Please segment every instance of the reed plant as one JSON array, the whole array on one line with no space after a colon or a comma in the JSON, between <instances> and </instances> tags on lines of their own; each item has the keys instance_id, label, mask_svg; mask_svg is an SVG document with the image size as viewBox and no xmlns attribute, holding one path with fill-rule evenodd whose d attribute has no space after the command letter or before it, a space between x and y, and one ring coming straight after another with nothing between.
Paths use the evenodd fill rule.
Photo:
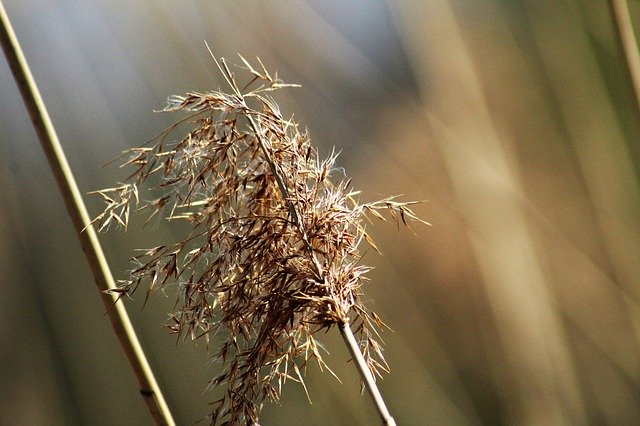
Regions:
<instances>
[{"instance_id":1,"label":"reed plant","mask_svg":"<svg viewBox=\"0 0 640 426\"><path fill-rule=\"evenodd\" d=\"M50 34L46 48L29 51L48 90L57 125L65 129L63 145L83 141L75 153L78 168L105 158L83 161L82 155L119 143L109 140L140 120L122 112L134 107L122 91L158 92L160 85L174 83L181 70L196 78L201 64L182 55L172 78L163 72L150 79L149 52L172 55L205 29L211 38L281 55L319 90L309 106L316 113L330 117L331 134L363 161L373 181L388 181L395 163L407 171L396 178L411 180L438 200L430 216L441 216L428 244L402 238L403 252L391 255L393 273L430 277L415 284L374 275L365 271L356 284L360 305L378 284L389 300L377 301L387 324L408 333L384 334L387 359L396 378L397 419L409 423L636 424L640 414L637 398L638 352L637 260L638 246L638 159L637 128L639 65L633 8L624 0L599 3L559 2L391 2L362 14L357 8L341 13L300 3L283 14L280 7L255 7L254 1L190 8L168 6L148 9L149 25L120 18L123 12L143 12L137 8L48 8L42 16L14 4L27 46L39 45L42 30ZM136 172L145 149L154 148L163 137L163 147L147 156L159 169L131 187L102 192L113 209L95 223L127 225L134 232L149 217L150 242L136 246L168 245L138 253L133 275L112 292L101 292L114 284L49 119L13 37L4 30L2 45L74 222L107 309L95 304L98 320L110 318L138 379L140 392L127 407L98 411L128 397L108 391L115 385L104 381L120 360L109 360L109 341L98 342L100 323L88 328L59 312L91 310L93 301L74 289L78 280L91 285L72 257L56 258L56 252L75 253L61 234L41 231L60 228L36 157L12 115L23 111L6 96L3 200L4 224L28 224L5 235L6 260L24 258L6 278L4 356L23 361L6 373L5 423L45 414L50 423L62 418L93 422L132 418L144 399L157 424L174 424L124 314L128 303L114 302L137 289L136 300L160 288L179 299L172 326L187 340L195 337L201 347L207 338L215 356L228 341L229 350L195 380L196 394L211 376L226 374L207 399L219 399L217 423L232 422L233 397L256 398L236 405L259 410L272 396L255 397L265 387L262 381L253 393L229 381L270 376L272 369L289 368L270 382L285 405L276 416L298 409L288 402L286 379L305 380L315 404L325 402L339 412L348 404L344 390L330 383L317 390L309 376L316 370L313 348L276 365L278 351L295 350L292 332L304 343L306 329L322 360L342 376L340 352L319 330L338 329L368 370L355 304L341 319L297 324L309 313L320 315L322 301L305 309L306 297L323 298L333 285L326 250L311 229L310 209L298 197L291 166L278 162L291 151L262 121L265 107L251 91L272 86L267 77L239 87L259 133L243 111L236 114L235 136L226 130L238 153L252 142L257 161L239 160L233 175L248 182L210 221L222 227L201 255L210 225L203 209L213 196L195 182L191 203L164 180L165 159L171 155L184 161L190 152L176 146L210 114L212 133L225 134L221 122L234 114L208 108L207 93L195 94L190 105L178 108L190 95L173 100L166 115L185 121L124 158ZM217 270L222 276L197 285L225 249L229 255L239 238L256 242ZM275 325L277 301L282 315L294 318L272 341L275 351L263 344L269 318ZM189 141L191 157L201 164L217 152L200 140ZM233 302L264 312L255 319L222 311ZM340 169L329 172L318 193L331 191L346 179ZM103 363L92 377L84 375L87 354L100 351ZM357 264L383 261L367 254L366 237L355 228L361 242ZM138 70L110 90L105 86L120 69ZM271 268L250 261L259 246L271 256ZM208 186L229 174L220 167L201 176ZM180 383L194 387L182 360L175 361ZM258 185L270 188L261 204L247 204ZM307 265L306 290L289 270ZM229 111L242 109L233 88L224 86L230 101ZM172 216L170 240L154 224ZM258 235L262 227L282 233L264 243ZM163 40L163 51L150 50L146 39ZM264 142L279 173L274 173L259 143ZM207 23L175 27L184 16ZM243 84L256 75L231 68ZM209 310L197 318L198 297L205 299ZM370 201L365 195L351 194L344 203L354 210L352 199ZM282 94L273 90L257 93L272 102ZM177 396L171 406L201 405ZM19 277L19 268L27 266L33 281ZM68 19L89 14L92 26L73 24L87 19ZM303 398L303 388L292 382L289 391ZM37 330L41 311L49 334ZM343 93L335 98L326 91L342 85ZM189 284L191 311L182 307ZM312 177L303 186L302 196L319 179ZM376 98L354 111L353 101ZM238 412L236 422L258 421ZM339 358L326 357L320 340ZM190 315L201 323L179 326ZM277 249L291 240L298 250ZM258 420L270 424L266 407ZM298 130L283 125L290 139ZM12 305L21 313L12 324ZM41 405L24 404L38 395ZM19 369L38 373L35 381ZM182 249L175 243L194 236ZM180 178L177 165L167 175ZM114 67L99 67L107 57ZM259 358L267 362L256 375ZM367 31L380 37L358 38ZM312 151L320 163L329 160ZM205 166L194 171L196 182ZM250 180L250 173L268 182ZM19 387L10 378L21 375ZM136 43L116 43L136 37ZM303 222L304 239L296 223Z\"/></svg>"},{"instance_id":2,"label":"reed plant","mask_svg":"<svg viewBox=\"0 0 640 426\"><path fill-rule=\"evenodd\" d=\"M313 360L323 369L333 373L323 360L323 347L316 337L318 332L338 327L384 424L395 424L374 382L388 369L379 332L385 325L377 314L362 304L362 288L372 267L361 264L361 242L378 250L365 230L368 218L385 219L384 212L399 224L408 226L410 221L421 221L410 208L416 202L400 202L394 197L362 204L342 169L337 167L335 150L323 159L293 118L285 118L271 94L294 85L284 83L258 60L256 67L241 57L242 65L232 70L224 59L214 60L228 87L228 91L192 92L182 96L170 96L165 112L185 114L172 126L142 146L125 151L123 165L133 168L127 183L93 192L105 200L105 210L93 220L102 231L114 224L127 228L132 211L146 214L146 222L160 219L188 221L190 230L178 240L143 250L134 258L135 267L115 291L122 296L145 286L147 298L152 290L173 287L177 290L176 308L168 325L172 332L195 341L223 336L211 358L221 363L222 369L210 382L210 387L225 386L224 396L212 403L211 424L257 424L264 401L279 401L283 384L290 379L304 385L304 369ZM189 128L185 135L171 141L172 136L185 125ZM153 194L148 202L140 195L144 187ZM246 81L240 82L237 72L246 75Z\"/></svg>"},{"instance_id":3,"label":"reed plant","mask_svg":"<svg viewBox=\"0 0 640 426\"><path fill-rule=\"evenodd\" d=\"M123 304L115 304L119 297L111 290L117 290L115 282L91 221L80 191L56 132L3 4L0 0L0 44L35 130L65 204L96 285L101 294L111 325L138 383L140 392L155 424L173 426L175 422L160 389Z\"/></svg>"}]
</instances>

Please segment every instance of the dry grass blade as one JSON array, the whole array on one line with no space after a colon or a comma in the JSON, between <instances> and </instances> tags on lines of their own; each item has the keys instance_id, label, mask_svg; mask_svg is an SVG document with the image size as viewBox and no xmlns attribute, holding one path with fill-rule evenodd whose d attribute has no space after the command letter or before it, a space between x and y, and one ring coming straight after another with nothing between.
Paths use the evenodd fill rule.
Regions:
<instances>
[{"instance_id":1,"label":"dry grass blade","mask_svg":"<svg viewBox=\"0 0 640 426\"><path fill-rule=\"evenodd\" d=\"M152 177L160 197L141 206L149 214L190 221L193 230L180 241L155 248L135 258L138 263L122 290L133 291L142 283L149 290L177 282L179 299L171 328L179 334L196 338L222 332L228 337L213 356L223 364L223 371L210 382L210 386L226 385L225 397L213 403L212 422L256 423L264 400L278 401L282 384L288 379L303 382L302 368L311 358L326 368L314 334L337 325L356 324L355 334L368 371L375 377L388 370L376 329L384 324L361 303L361 288L370 268L360 264L359 244L364 240L374 244L364 230L365 213L383 219L381 211L388 211L397 222L420 221L408 204L390 199L359 205L349 181L343 179L334 165L337 153L321 160L305 132L301 132L293 119L284 119L275 101L266 95L287 85L268 72L261 61L256 69L241 56L250 83L241 86L223 58L216 62L232 92L215 91L170 97L166 111L190 113L192 127L188 134L174 143L166 143L168 132L163 132L154 145L131 149L128 164L134 167L133 184L96 192L106 200L106 211L95 219L103 229L114 221L126 227L131 204L138 204L137 189Z\"/></svg>"}]
</instances>

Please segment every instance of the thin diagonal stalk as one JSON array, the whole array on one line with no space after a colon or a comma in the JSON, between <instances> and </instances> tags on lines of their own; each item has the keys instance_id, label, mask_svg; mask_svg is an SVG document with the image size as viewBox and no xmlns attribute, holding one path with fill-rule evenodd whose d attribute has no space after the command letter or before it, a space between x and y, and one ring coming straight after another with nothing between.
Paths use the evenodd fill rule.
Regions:
<instances>
[{"instance_id":1,"label":"thin diagonal stalk","mask_svg":"<svg viewBox=\"0 0 640 426\"><path fill-rule=\"evenodd\" d=\"M145 356L123 304L117 303L117 294L105 291L116 289L115 283L93 227L89 225L90 221L86 208L51 121L9 20L3 5L0 0L0 42L28 112L64 200L68 213L71 217L79 239L105 306L113 328L138 381L141 394L146 403L154 422L159 425L175 425L174 421Z\"/></svg>"},{"instance_id":2,"label":"thin diagonal stalk","mask_svg":"<svg viewBox=\"0 0 640 426\"><path fill-rule=\"evenodd\" d=\"M636 111L640 116L640 55L628 7L626 0L610 0L609 3L611 9L613 22L625 57L625 63L632 85L636 107Z\"/></svg>"},{"instance_id":3,"label":"thin diagonal stalk","mask_svg":"<svg viewBox=\"0 0 640 426\"><path fill-rule=\"evenodd\" d=\"M357 342L347 321L338 324L339 329L352 357L355 362L366 388L370 395L382 420L384 425L392 426L396 425L395 421L388 410L380 392L377 387L376 382L359 349Z\"/></svg>"},{"instance_id":4,"label":"thin diagonal stalk","mask_svg":"<svg viewBox=\"0 0 640 426\"><path fill-rule=\"evenodd\" d=\"M361 352L351 329L348 318L344 318L338 325L341 334L355 363L365 387L368 391L381 418L384 425L395 426L395 421L391 415L377 386L374 378ZM279 188L281 195L286 202L294 223L301 235L302 240L309 252L316 270L315 272L319 280L324 280L322 267L310 242L306 233L301 219L289 194L286 180L268 151L262 130L251 115L247 115L250 126L254 133ZM240 90L236 87L234 79L224 60L221 61L222 66L216 61L221 71L240 100L244 103L244 99Z\"/></svg>"}]
</instances>

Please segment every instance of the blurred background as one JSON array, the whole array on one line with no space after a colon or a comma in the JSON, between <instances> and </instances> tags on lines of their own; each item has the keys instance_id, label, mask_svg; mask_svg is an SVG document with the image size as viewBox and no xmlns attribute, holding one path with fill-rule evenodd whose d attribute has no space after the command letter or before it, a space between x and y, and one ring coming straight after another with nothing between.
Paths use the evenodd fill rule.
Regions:
<instances>
[{"instance_id":1,"label":"blurred background","mask_svg":"<svg viewBox=\"0 0 640 426\"><path fill-rule=\"evenodd\" d=\"M126 148L143 143L178 117L159 113L168 95L219 88L222 82L203 43L206 39L216 56L259 58L285 81L303 84L278 95L285 116L294 113L324 154L334 146L343 152L338 160L368 201L394 194L427 201L415 210L434 226L414 226L415 234L385 222L369 228L384 256L368 252L363 262L376 267L364 291L370 304L393 330L383 333L391 373L379 385L399 425L640 424L640 120L607 1L542 0L430 1L150 1L128 2L6 0L5 5L82 191L111 186L127 176L121 169L102 166ZM0 70L0 425L152 424L135 381L111 328L62 202L3 56ZM142 297L127 302L134 324L178 424L193 424L207 415L212 395L202 393L218 367L207 364L206 347L177 341L164 326L176 296L157 292L142 311ZM311 405L295 382L285 387L281 405L266 405L262 418L263 425L370 425L379 422L367 396L359 396L358 379L337 331L319 337L331 353L328 361L343 383L312 367L307 371ZM109 232L101 237L115 276L124 279L134 247L152 247L159 238L176 239L175 229L161 225L146 232ZM99 200L86 197L92 215L99 213ZM631 1L631 17L640 20L640 3Z\"/></svg>"}]
</instances>

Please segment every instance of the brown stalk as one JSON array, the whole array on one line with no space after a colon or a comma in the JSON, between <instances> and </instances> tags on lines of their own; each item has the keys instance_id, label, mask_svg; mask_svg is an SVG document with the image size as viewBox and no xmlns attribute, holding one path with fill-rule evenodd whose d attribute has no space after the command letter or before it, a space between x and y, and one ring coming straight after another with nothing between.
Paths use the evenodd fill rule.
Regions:
<instances>
[{"instance_id":1,"label":"brown stalk","mask_svg":"<svg viewBox=\"0 0 640 426\"><path fill-rule=\"evenodd\" d=\"M34 127L64 200L67 211L70 216L99 290L113 329L116 334L139 384L141 394L155 423L159 425L174 425L175 423L144 354L123 304L117 303L117 295L111 292L117 288L100 245L78 188L45 106L18 42L3 5L0 0L0 42Z\"/></svg>"}]
</instances>

